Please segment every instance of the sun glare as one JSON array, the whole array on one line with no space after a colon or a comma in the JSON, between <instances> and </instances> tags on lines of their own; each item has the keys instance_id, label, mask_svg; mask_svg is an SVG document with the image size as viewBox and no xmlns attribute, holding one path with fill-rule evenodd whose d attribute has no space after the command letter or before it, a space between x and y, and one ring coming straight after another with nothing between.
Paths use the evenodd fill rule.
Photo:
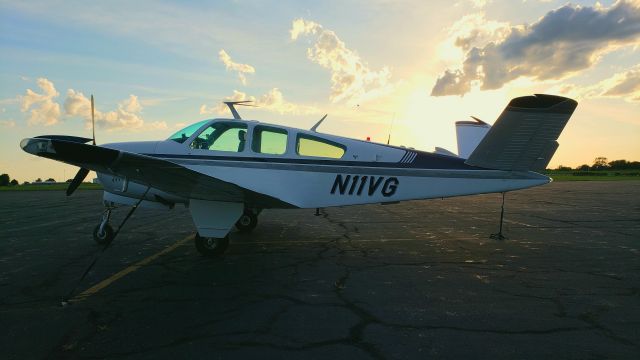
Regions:
<instances>
[{"instance_id":1,"label":"sun glare","mask_svg":"<svg viewBox=\"0 0 640 360\"><path fill-rule=\"evenodd\" d=\"M463 97L457 96L431 97L424 86L415 88L406 98L405 105L400 107L398 122L404 125L402 134L396 134L396 139L409 146L424 150L432 151L435 146L443 147L456 153L457 149L455 134L455 121L469 120L471 116L475 116L490 124L494 122L509 101L509 97L506 90L488 91L480 91L476 89Z\"/></svg>"}]
</instances>

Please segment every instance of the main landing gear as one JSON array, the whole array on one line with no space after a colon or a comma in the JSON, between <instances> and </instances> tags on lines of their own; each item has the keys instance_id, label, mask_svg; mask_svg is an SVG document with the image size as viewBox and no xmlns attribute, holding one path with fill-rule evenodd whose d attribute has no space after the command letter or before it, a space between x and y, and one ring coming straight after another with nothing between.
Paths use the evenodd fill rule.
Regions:
<instances>
[{"instance_id":1,"label":"main landing gear","mask_svg":"<svg viewBox=\"0 0 640 360\"><path fill-rule=\"evenodd\" d=\"M229 243L229 236L227 235L223 238L203 237L196 233L195 238L195 244L196 248L201 255L208 257L215 257L221 255L225 252L228 247Z\"/></svg>"},{"instance_id":2,"label":"main landing gear","mask_svg":"<svg viewBox=\"0 0 640 360\"><path fill-rule=\"evenodd\" d=\"M250 209L245 209L243 213L235 224L236 228L241 232L246 233L253 231L257 225L257 218L259 211L255 211Z\"/></svg>"},{"instance_id":3,"label":"main landing gear","mask_svg":"<svg viewBox=\"0 0 640 360\"><path fill-rule=\"evenodd\" d=\"M102 215L102 221L94 228L93 235L94 241L100 245L104 245L105 249L109 246L119 231L141 202L141 200L132 207L130 211L124 219L118 230L114 230L110 223L110 219L112 211L115 207L111 204L105 203L105 209ZM222 237L203 236L199 233L196 234L194 240L196 249L204 256L211 257L215 257L223 254L229 246L229 237L226 231L209 233ZM261 209L245 208L239 218L235 221L235 225L240 232L251 232L257 225L257 218ZM224 229L228 229L234 224L235 216L231 212L227 212L227 220L224 220L225 212L215 214L216 210L214 206L213 211L215 220L223 219L222 223L213 223L213 228ZM204 214L205 218L212 216L210 211ZM238 212L242 211L241 207Z\"/></svg>"},{"instance_id":4,"label":"main landing gear","mask_svg":"<svg viewBox=\"0 0 640 360\"><path fill-rule=\"evenodd\" d=\"M222 238L216 237L206 237L196 233L194 241L196 248L200 254L206 257L216 257L222 255L228 247L229 243L229 236L228 234ZM257 225L257 220L260 210L246 208L235 223L235 227L242 233L248 233L255 229Z\"/></svg>"}]
</instances>

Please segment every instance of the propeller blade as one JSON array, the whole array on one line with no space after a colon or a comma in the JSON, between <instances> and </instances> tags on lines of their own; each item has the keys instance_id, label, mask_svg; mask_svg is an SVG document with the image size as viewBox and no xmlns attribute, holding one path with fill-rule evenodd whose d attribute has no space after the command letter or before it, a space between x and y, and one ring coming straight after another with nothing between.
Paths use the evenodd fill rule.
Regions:
<instances>
[{"instance_id":1,"label":"propeller blade","mask_svg":"<svg viewBox=\"0 0 640 360\"><path fill-rule=\"evenodd\" d=\"M66 194L68 196L70 196L76 190L86 177L88 175L89 171L89 170L84 168L80 168L79 170L72 181L67 189Z\"/></svg>"},{"instance_id":2,"label":"propeller blade","mask_svg":"<svg viewBox=\"0 0 640 360\"><path fill-rule=\"evenodd\" d=\"M93 144L94 145L96 145L95 134L95 125L94 106L94 98L92 94L91 97L91 108L92 126Z\"/></svg>"}]
</instances>

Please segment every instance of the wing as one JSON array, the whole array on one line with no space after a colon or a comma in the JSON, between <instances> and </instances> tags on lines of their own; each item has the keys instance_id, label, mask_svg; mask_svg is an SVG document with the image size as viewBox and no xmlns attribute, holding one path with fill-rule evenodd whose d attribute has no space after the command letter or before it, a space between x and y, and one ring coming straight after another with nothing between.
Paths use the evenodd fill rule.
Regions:
<instances>
[{"instance_id":1,"label":"wing","mask_svg":"<svg viewBox=\"0 0 640 360\"><path fill-rule=\"evenodd\" d=\"M87 145L80 142L67 139L38 137L25 139L20 143L23 150L35 155L52 159L98 172L126 178L132 181L153 187L185 198L218 201L240 202L249 203L261 208L284 207L295 207L290 204L276 198L247 189L239 186L192 170L172 162L155 158L149 156L92 145Z\"/></svg>"}]
</instances>

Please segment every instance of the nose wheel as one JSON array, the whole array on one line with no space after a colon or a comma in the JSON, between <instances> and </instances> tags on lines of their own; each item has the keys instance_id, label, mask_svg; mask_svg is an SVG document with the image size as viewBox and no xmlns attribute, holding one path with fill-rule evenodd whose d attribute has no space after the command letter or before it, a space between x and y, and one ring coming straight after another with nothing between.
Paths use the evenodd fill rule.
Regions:
<instances>
[{"instance_id":1,"label":"nose wheel","mask_svg":"<svg viewBox=\"0 0 640 360\"><path fill-rule=\"evenodd\" d=\"M106 224L102 230L100 225L97 225L94 229L93 233L93 237L94 241L98 244L103 245L112 241L114 236L114 231L110 224Z\"/></svg>"},{"instance_id":2,"label":"nose wheel","mask_svg":"<svg viewBox=\"0 0 640 360\"><path fill-rule=\"evenodd\" d=\"M223 238L203 237L196 233L195 238L195 244L196 248L201 255L208 257L214 257L222 255L228 247L229 243L229 239L228 235Z\"/></svg>"},{"instance_id":3,"label":"nose wheel","mask_svg":"<svg viewBox=\"0 0 640 360\"><path fill-rule=\"evenodd\" d=\"M112 209L110 208L106 208L103 214L101 223L94 228L93 235L94 241L98 244L103 245L109 243L113 240L115 233L112 227L109 222Z\"/></svg>"},{"instance_id":4,"label":"nose wheel","mask_svg":"<svg viewBox=\"0 0 640 360\"><path fill-rule=\"evenodd\" d=\"M245 210L245 211L238 220L235 225L237 229L241 232L251 232L257 225L257 214L250 210Z\"/></svg>"}]
</instances>

